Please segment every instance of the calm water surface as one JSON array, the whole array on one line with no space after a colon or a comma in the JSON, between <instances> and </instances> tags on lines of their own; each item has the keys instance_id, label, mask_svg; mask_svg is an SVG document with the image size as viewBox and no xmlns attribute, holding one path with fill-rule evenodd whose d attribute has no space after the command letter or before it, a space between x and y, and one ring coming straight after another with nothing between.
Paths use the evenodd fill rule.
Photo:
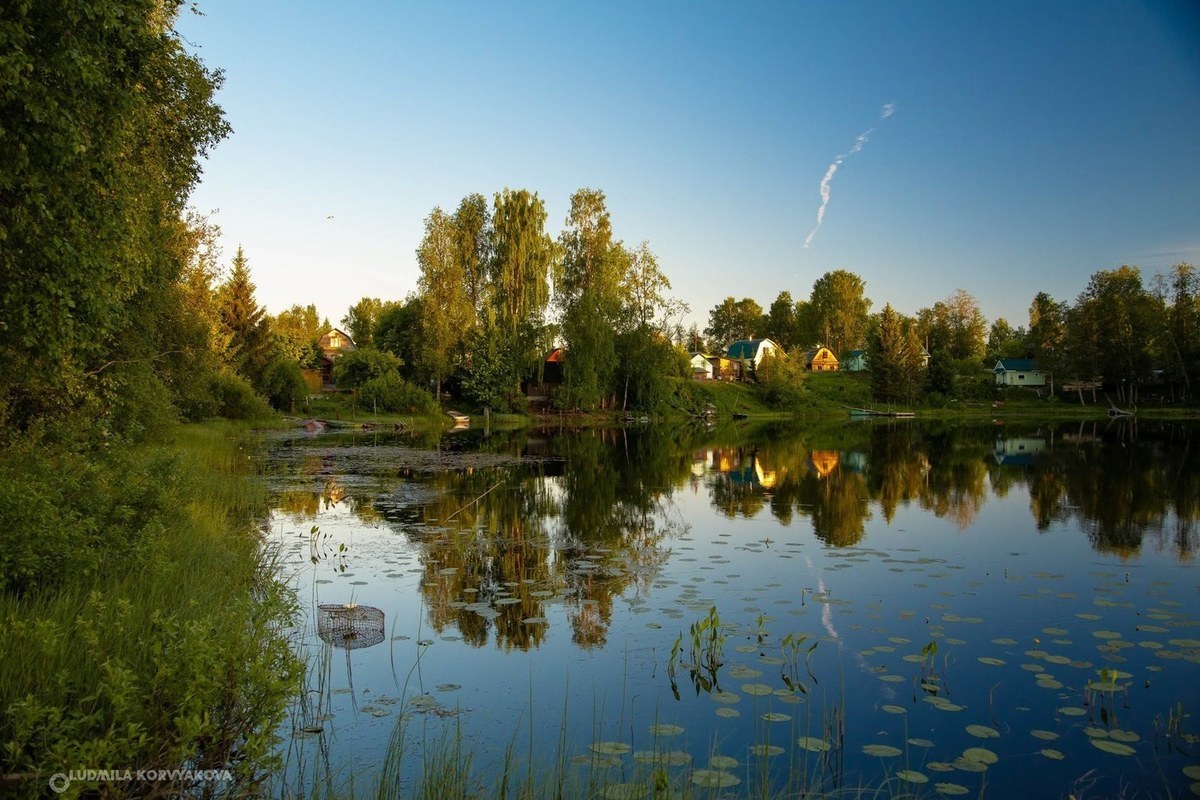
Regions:
<instances>
[{"instance_id":1,"label":"calm water surface","mask_svg":"<svg viewBox=\"0 0 1200 800\"><path fill-rule=\"evenodd\" d=\"M741 796L768 784L796 795L805 786L1009 797L1187 796L1200 780L1200 574L1195 555L1200 542L1200 430L1182 425L1126 421L1078 424L827 424L822 427L747 426L708 431L658 427L596 431L457 432L429 442L391 434L289 435L271 440L266 468L275 498L269 532L308 615L299 636L314 668L313 686L284 732L288 765L279 791L294 792L328 769L336 785L370 786L399 724L410 753L446 735L460 735L485 776L511 745L520 764L548 762L563 743L573 772L602 779L614 797L645 781Z\"/></svg>"}]
</instances>

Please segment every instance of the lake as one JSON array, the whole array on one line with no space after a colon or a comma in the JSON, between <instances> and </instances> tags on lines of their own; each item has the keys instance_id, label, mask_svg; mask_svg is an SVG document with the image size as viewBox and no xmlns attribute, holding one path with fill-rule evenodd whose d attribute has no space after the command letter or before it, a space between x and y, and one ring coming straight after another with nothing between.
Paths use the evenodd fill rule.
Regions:
<instances>
[{"instance_id":1,"label":"lake","mask_svg":"<svg viewBox=\"0 0 1200 800\"><path fill-rule=\"evenodd\" d=\"M1200 706L1199 427L1128 419L1098 422L733 424L714 429L662 426L592 430L463 431L421 436L375 433L278 434L267 438L263 467L275 506L265 529L305 614L296 635L313 674L283 733L286 768L276 779L279 794L310 792L317 783L359 793L370 789L389 753L405 752L396 783L408 791L431 754L455 746L470 754L476 781L495 782L503 765L560 773L598 797L728 795L881 789L890 794L1058 797L1183 795L1200 791Z\"/></svg>"}]
</instances>

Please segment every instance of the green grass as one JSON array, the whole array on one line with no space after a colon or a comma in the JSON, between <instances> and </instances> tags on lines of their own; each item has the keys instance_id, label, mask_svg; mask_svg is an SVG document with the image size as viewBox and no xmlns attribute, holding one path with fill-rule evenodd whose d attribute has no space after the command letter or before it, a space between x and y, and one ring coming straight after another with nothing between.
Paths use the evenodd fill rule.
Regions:
<instances>
[{"instance_id":1,"label":"green grass","mask_svg":"<svg viewBox=\"0 0 1200 800\"><path fill-rule=\"evenodd\" d=\"M24 797L43 795L50 775L75 769L230 769L241 791L252 790L276 764L274 730L298 684L299 668L283 630L293 614L293 598L276 583L270 556L255 528L266 512L265 497L248 454L239 445L243 432L227 424L178 428L172 441L131 451L110 465L98 454L89 466L106 477L95 484L114 492L133 491L132 482L154 484L140 507L119 506L94 527L97 556L78 569L71 558L57 561L59 571L19 591L0 592L0 771L4 788ZM74 496L70 484L75 475L63 473L61 486L47 485L46 475L36 473L41 485L24 487L76 507L71 518L86 523L87 503L110 509L112 498ZM187 785L133 783L103 784L105 797L185 790Z\"/></svg>"}]
</instances>

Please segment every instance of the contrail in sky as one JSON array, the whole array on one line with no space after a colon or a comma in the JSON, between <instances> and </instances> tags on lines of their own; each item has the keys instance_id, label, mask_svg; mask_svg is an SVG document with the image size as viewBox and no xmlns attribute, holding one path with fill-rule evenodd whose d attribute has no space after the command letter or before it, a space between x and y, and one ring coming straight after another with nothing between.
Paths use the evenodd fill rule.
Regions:
<instances>
[{"instance_id":1,"label":"contrail in sky","mask_svg":"<svg viewBox=\"0 0 1200 800\"><path fill-rule=\"evenodd\" d=\"M838 155L829 166L820 184L821 205L818 210L816 224L805 239L803 247L808 248L823 220L830 198L830 184L836 172L846 158L862 150L877 126L873 126L857 136L852 147L848 152ZM895 103L888 103L883 106L877 123L887 119L895 113Z\"/></svg>"}]
</instances>

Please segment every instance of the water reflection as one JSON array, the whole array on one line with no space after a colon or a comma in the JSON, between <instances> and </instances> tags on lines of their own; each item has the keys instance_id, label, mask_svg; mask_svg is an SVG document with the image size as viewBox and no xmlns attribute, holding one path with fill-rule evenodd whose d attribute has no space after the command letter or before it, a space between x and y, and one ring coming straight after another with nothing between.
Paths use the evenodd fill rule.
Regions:
<instances>
[{"instance_id":1,"label":"water reflection","mask_svg":"<svg viewBox=\"0 0 1200 800\"><path fill-rule=\"evenodd\" d=\"M787 527L805 520L816 538L837 549L860 543L874 514L890 524L899 510L912 505L967 532L990 500L1024 492L1038 531L1069 523L1085 532L1095 550L1130 558L1146 545L1189 561L1197 545L1196 519L1200 511L1200 469L1189 426L1115 423L1040 425L882 424L799 429L781 425L716 431L656 428L566 432L532 431L487 437L459 432L452 441L455 451L506 454L515 461L482 467L468 462L440 471L397 466L390 439L372 439L382 456L375 462L364 456L372 448L341 448L311 441L284 464L290 478L278 495L281 512L298 521L340 503L365 523L383 522L417 546L428 622L438 634L453 628L476 648L493 640L502 648L536 649L546 636L545 605L552 602L567 607L574 641L584 649L605 644L615 599L631 589L644 592L670 556L672 541L687 530L672 502L675 491L704 495L724 518L754 518L766 513ZM344 468L354 458L353 476Z\"/></svg>"}]
</instances>

